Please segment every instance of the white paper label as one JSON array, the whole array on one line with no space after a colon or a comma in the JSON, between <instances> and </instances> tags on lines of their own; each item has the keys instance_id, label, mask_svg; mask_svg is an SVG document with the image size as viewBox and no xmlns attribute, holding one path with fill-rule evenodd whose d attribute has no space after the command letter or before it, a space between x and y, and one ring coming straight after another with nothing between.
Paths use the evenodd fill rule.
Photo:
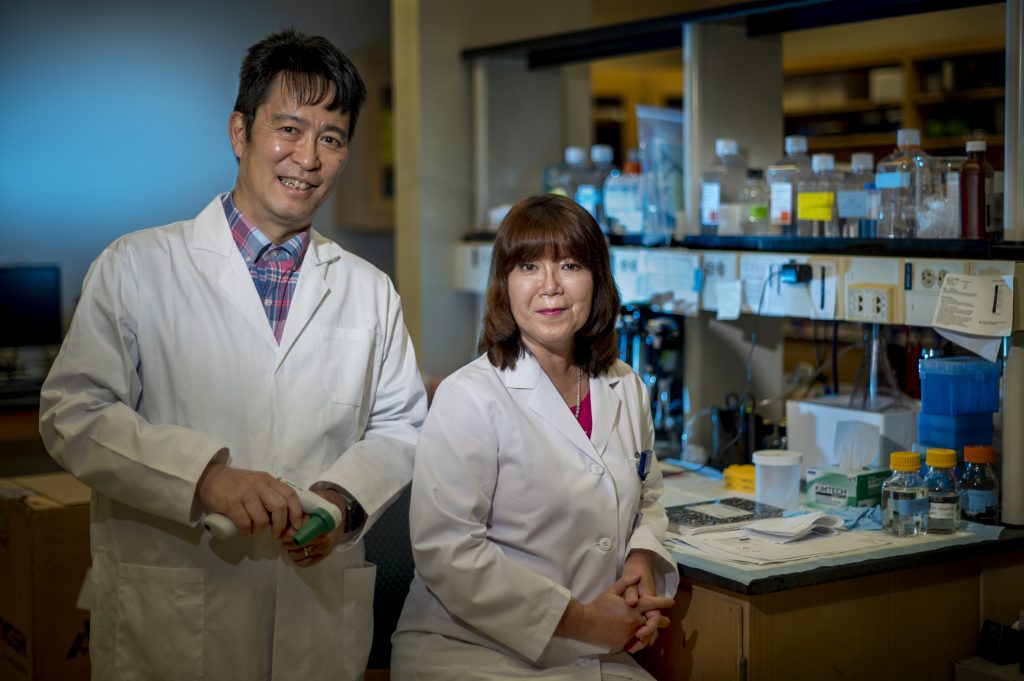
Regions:
<instances>
[{"instance_id":1,"label":"white paper label","mask_svg":"<svg viewBox=\"0 0 1024 681\"><path fill-rule=\"evenodd\" d=\"M869 209L869 200L867 191L863 190L840 190L836 192L838 218L866 218L870 216Z\"/></svg>"},{"instance_id":2,"label":"white paper label","mask_svg":"<svg viewBox=\"0 0 1024 681\"><path fill-rule=\"evenodd\" d=\"M770 184L770 220L772 225L789 225L793 223L792 198L792 184L787 182L774 182Z\"/></svg>"},{"instance_id":3,"label":"white paper label","mask_svg":"<svg viewBox=\"0 0 1024 681\"><path fill-rule=\"evenodd\" d=\"M717 226L719 222L721 185L717 183L702 183L701 188L701 225Z\"/></svg>"}]
</instances>

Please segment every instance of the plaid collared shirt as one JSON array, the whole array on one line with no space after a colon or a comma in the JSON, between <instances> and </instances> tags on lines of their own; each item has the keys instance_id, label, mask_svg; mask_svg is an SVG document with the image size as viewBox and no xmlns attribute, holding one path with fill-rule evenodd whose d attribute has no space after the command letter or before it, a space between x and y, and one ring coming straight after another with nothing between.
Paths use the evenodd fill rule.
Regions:
<instances>
[{"instance_id":1,"label":"plaid collared shirt","mask_svg":"<svg viewBox=\"0 0 1024 681\"><path fill-rule=\"evenodd\" d=\"M234 204L232 193L224 194L222 201L225 213L234 241L246 263L256 289L276 339L280 345L291 301L299 276L299 270L310 241L308 228L278 246L247 221Z\"/></svg>"}]
</instances>

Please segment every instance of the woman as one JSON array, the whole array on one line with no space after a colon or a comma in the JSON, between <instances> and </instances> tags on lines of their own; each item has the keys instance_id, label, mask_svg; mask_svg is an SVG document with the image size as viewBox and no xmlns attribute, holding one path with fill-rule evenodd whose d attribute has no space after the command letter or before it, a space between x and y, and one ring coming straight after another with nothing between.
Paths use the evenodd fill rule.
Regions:
<instances>
[{"instance_id":1,"label":"woman","mask_svg":"<svg viewBox=\"0 0 1024 681\"><path fill-rule=\"evenodd\" d=\"M647 393L636 375L617 358L616 321L620 301L611 275L608 249L598 225L584 209L564 197L547 195L523 199L510 210L496 237L478 358L439 385L417 447L409 522L417 570L393 642L392 676L397 679L651 679L628 655L652 643L678 584L677 568L660 541L666 525L665 511L657 502L662 485L656 466L643 481L638 470L639 453L653 449L653 428Z\"/></svg>"}]
</instances>

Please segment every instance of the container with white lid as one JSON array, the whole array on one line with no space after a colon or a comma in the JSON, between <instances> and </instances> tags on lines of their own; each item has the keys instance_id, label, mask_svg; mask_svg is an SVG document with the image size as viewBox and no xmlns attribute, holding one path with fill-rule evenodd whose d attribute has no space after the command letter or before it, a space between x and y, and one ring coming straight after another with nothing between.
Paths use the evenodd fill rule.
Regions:
<instances>
[{"instance_id":1,"label":"container with white lid","mask_svg":"<svg viewBox=\"0 0 1024 681\"><path fill-rule=\"evenodd\" d=\"M786 509L797 509L800 504L800 481L802 454L789 450L761 450L753 453L752 458L755 468L755 497L757 501Z\"/></svg>"}]
</instances>

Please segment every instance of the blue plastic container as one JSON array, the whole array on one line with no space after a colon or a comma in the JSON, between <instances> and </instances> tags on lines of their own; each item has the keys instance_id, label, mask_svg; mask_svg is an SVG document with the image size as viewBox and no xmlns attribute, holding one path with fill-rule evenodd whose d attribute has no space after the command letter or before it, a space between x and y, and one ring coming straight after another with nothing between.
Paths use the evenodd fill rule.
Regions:
<instances>
[{"instance_id":1,"label":"blue plastic container","mask_svg":"<svg viewBox=\"0 0 1024 681\"><path fill-rule=\"evenodd\" d=\"M977 414L984 412L993 413L999 410L999 365L981 358L969 357L937 357L919 360L920 373L922 412L935 415Z\"/></svg>"},{"instance_id":2,"label":"blue plastic container","mask_svg":"<svg viewBox=\"0 0 1024 681\"><path fill-rule=\"evenodd\" d=\"M940 415L921 412L918 416L918 431L917 440L922 446L955 449L961 457L964 445L983 444L992 444L994 434L992 413L987 412L971 414L947 415Z\"/></svg>"}]
</instances>

